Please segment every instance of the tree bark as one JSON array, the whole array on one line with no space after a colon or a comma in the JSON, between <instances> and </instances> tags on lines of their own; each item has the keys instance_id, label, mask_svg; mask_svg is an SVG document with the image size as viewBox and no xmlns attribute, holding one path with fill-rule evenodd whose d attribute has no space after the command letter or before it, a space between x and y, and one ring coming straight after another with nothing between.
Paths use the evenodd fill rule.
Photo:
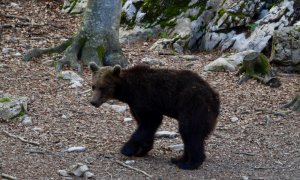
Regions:
<instances>
[{"instance_id":1,"label":"tree bark","mask_svg":"<svg viewBox=\"0 0 300 180\"><path fill-rule=\"evenodd\" d=\"M78 32L72 38L58 46L52 48L40 49L35 48L30 50L24 55L23 60L28 61L35 57L39 57L43 54L56 52L59 53L64 51L63 57L57 62L56 70L59 72L64 65L68 65L77 70L81 71L81 65L88 65L89 62L94 62L101 66L109 66L118 64L123 67L127 65L127 59L123 55L119 41L119 31L121 12L121 0L89 0L87 6L81 26Z\"/></svg>"}]
</instances>

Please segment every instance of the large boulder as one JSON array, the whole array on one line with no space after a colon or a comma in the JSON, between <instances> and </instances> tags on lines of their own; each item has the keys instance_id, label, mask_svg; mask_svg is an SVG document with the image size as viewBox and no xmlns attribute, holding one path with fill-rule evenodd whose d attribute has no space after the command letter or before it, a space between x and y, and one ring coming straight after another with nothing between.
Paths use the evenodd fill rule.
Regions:
<instances>
[{"instance_id":1,"label":"large boulder","mask_svg":"<svg viewBox=\"0 0 300 180\"><path fill-rule=\"evenodd\" d=\"M296 71L300 72L300 29L297 23L293 26L285 27L280 29L280 30L275 31L273 39L272 46L271 61L272 61L281 65L291 67L289 68L294 67L294 71Z\"/></svg>"}]
</instances>

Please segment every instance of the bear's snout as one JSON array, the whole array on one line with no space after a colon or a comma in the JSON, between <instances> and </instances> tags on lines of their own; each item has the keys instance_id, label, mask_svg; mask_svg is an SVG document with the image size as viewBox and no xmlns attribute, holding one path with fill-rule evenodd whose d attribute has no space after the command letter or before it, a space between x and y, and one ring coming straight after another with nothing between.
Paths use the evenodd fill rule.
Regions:
<instances>
[{"instance_id":1,"label":"bear's snout","mask_svg":"<svg viewBox=\"0 0 300 180\"><path fill-rule=\"evenodd\" d=\"M98 101L92 100L90 102L93 106L98 107L101 105Z\"/></svg>"}]
</instances>

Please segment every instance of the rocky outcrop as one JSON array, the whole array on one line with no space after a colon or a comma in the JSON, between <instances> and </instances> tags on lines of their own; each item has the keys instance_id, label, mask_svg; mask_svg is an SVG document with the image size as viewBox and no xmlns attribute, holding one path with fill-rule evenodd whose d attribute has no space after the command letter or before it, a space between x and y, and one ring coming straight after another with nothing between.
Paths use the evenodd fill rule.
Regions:
<instances>
[{"instance_id":1,"label":"rocky outcrop","mask_svg":"<svg viewBox=\"0 0 300 180\"><path fill-rule=\"evenodd\" d=\"M275 31L273 39L272 46L271 61L287 67L290 71L295 71L300 72L300 21L293 26L291 26L282 28L279 30Z\"/></svg>"}]
</instances>

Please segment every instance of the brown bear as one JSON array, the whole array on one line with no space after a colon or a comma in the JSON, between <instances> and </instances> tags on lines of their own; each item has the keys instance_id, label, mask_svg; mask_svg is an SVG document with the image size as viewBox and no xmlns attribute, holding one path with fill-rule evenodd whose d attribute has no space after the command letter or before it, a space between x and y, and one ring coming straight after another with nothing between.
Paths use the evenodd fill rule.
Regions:
<instances>
[{"instance_id":1,"label":"brown bear","mask_svg":"<svg viewBox=\"0 0 300 180\"><path fill-rule=\"evenodd\" d=\"M155 69L145 65L139 65L127 69L123 69L119 66L111 67L98 67L95 63L91 63L90 68L92 72L92 84L93 96L90 102L93 106L98 107L107 100L114 99L127 103L133 116L137 122L138 127L129 140L121 149L121 153L127 156L145 156L153 147L155 133L162 121L164 115L177 119L179 125L179 129L184 145L184 153L179 159L172 158L171 162L175 164L182 169L187 169L191 170L196 169L202 164L205 159L205 155L204 148L205 140L213 130L216 124L220 105L218 93L213 90L210 85L195 73L187 70Z\"/></svg>"}]
</instances>

